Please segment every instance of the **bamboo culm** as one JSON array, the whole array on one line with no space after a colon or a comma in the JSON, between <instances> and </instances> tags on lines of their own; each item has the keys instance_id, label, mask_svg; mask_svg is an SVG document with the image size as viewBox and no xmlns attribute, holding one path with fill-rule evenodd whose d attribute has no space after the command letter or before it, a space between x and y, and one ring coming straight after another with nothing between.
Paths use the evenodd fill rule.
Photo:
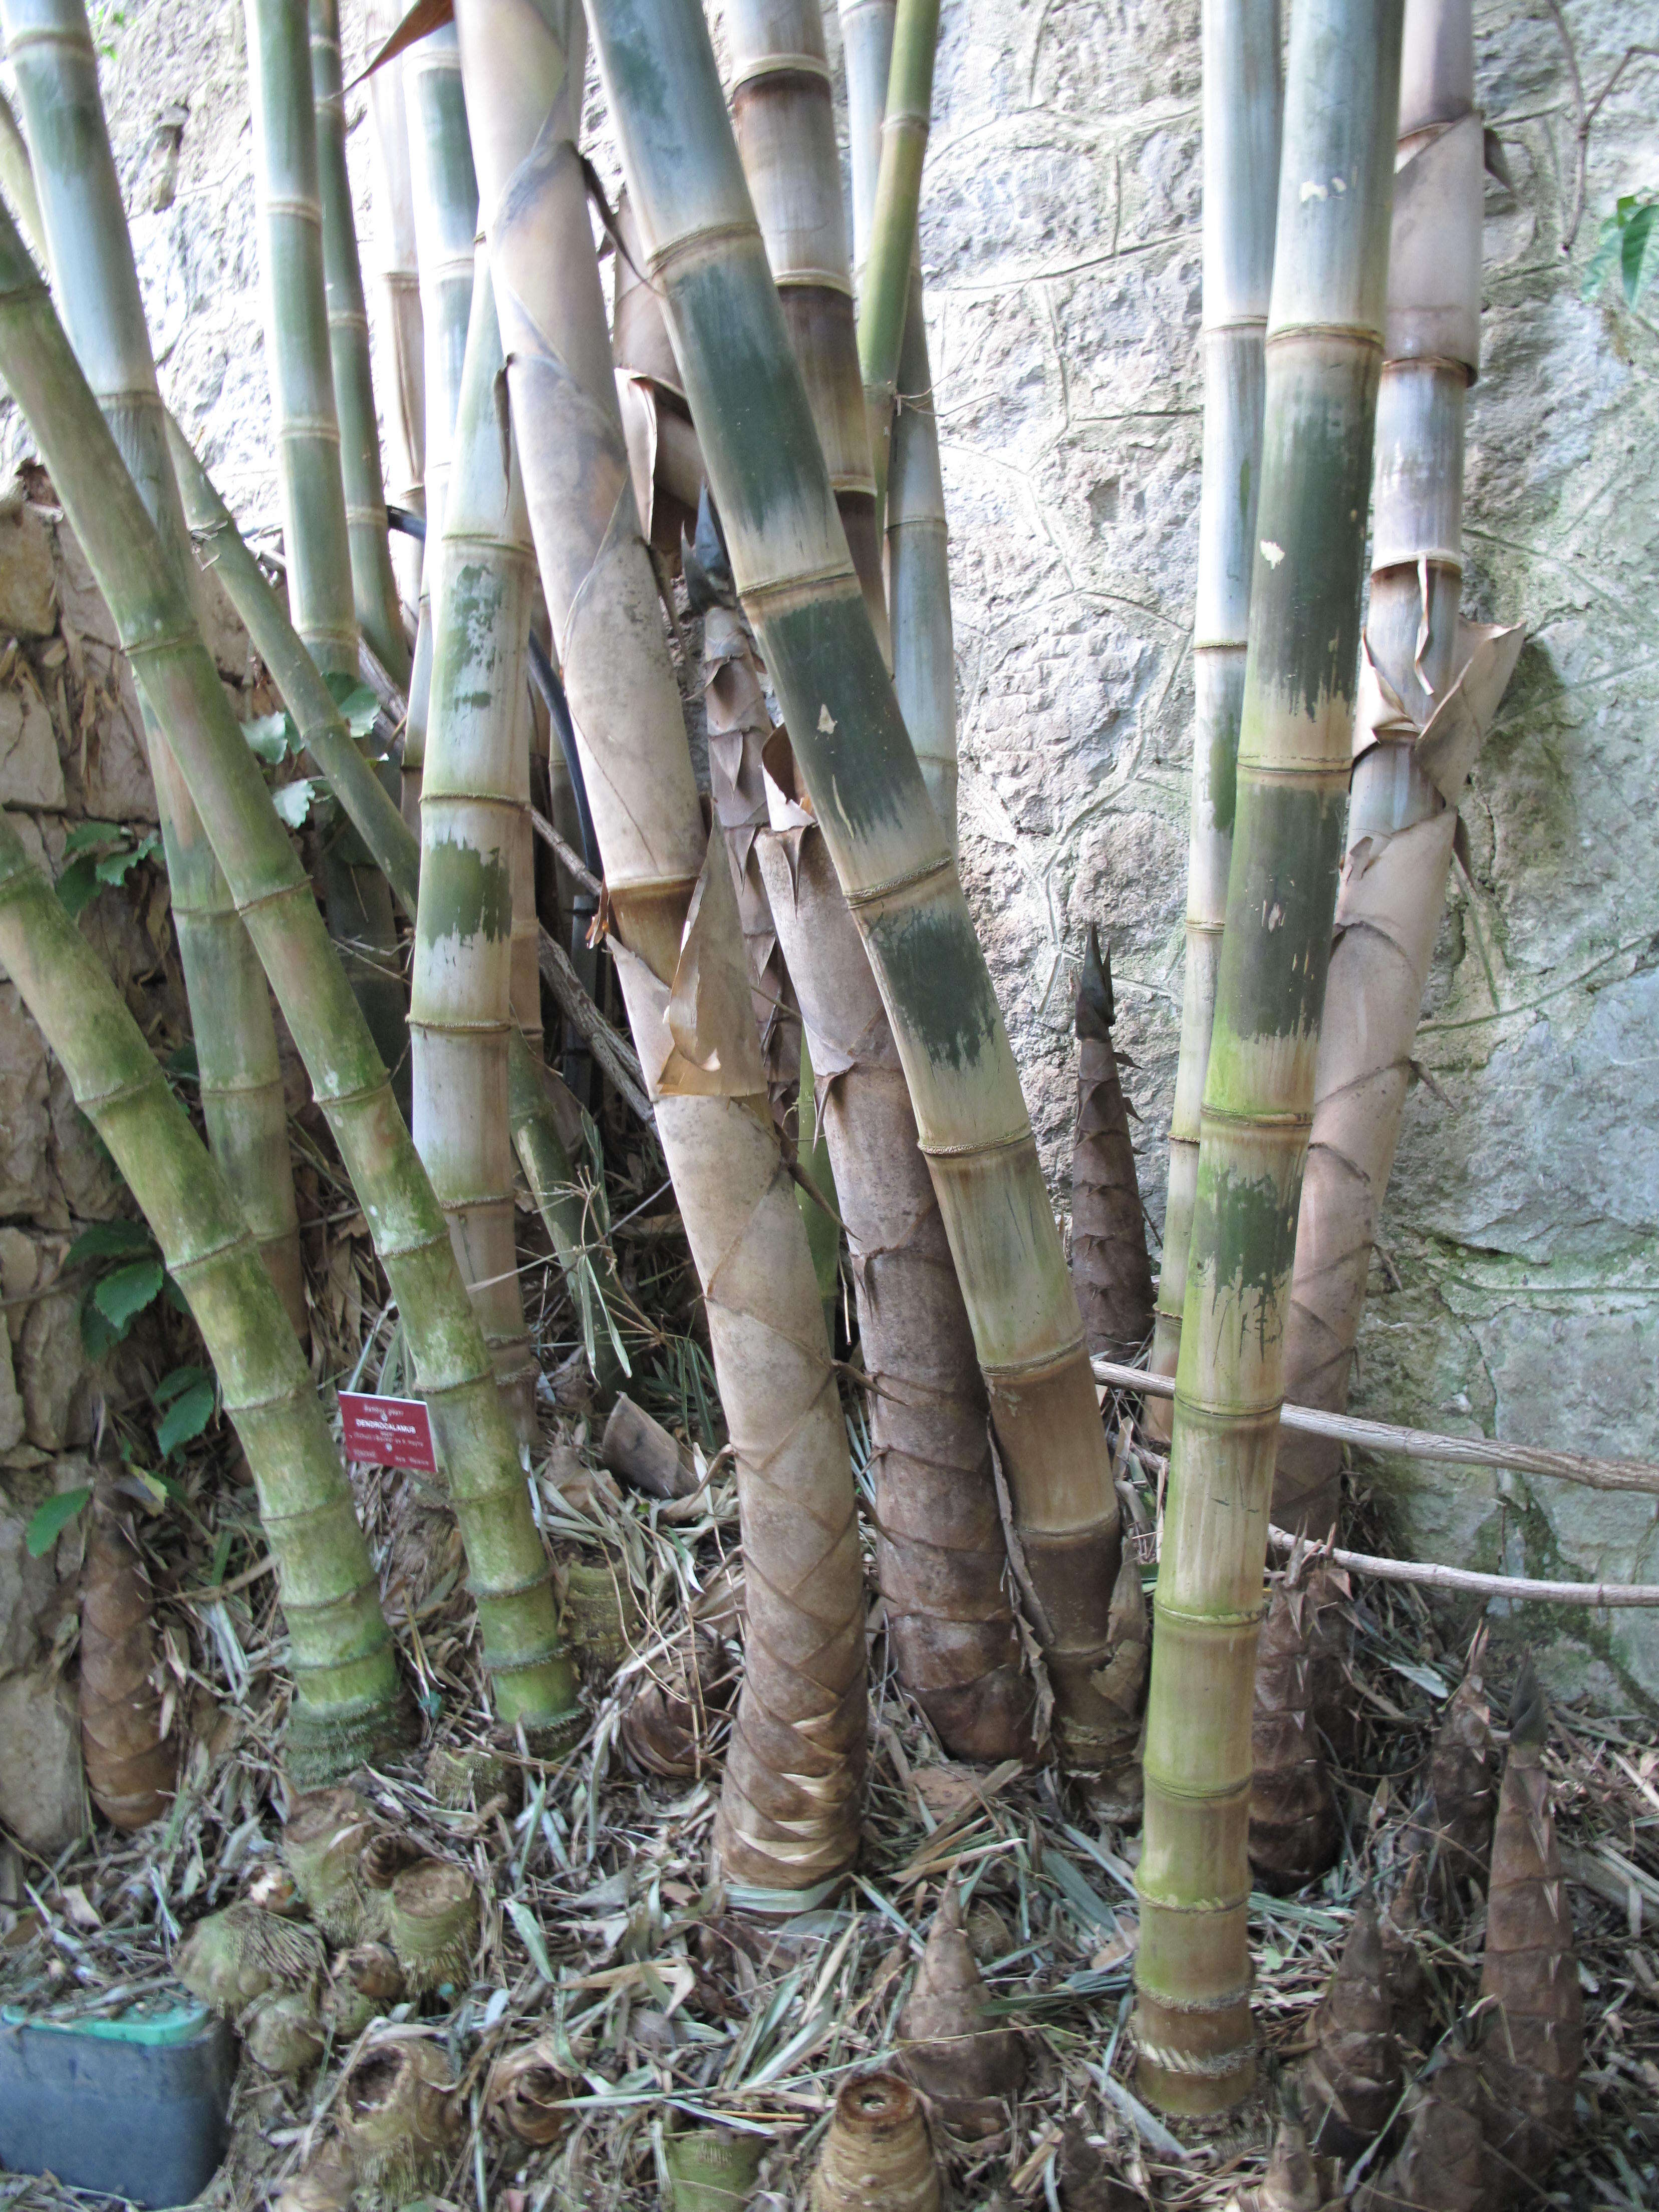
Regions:
<instances>
[{"instance_id":1,"label":"bamboo culm","mask_svg":"<svg viewBox=\"0 0 1659 2212\"><path fill-rule=\"evenodd\" d=\"M411 664L391 556L379 426L371 374L368 324L345 148L346 128L338 0L308 0L309 40L321 202L327 322L355 608L362 634L398 689L407 691Z\"/></svg>"},{"instance_id":2,"label":"bamboo culm","mask_svg":"<svg viewBox=\"0 0 1659 2212\"><path fill-rule=\"evenodd\" d=\"M1300 1218L1288 1330L1286 1387L1291 1397L1316 1407L1343 1410L1382 1204L1413 1072L1412 1048L1450 867L1460 795L1521 650L1522 630L1472 626L1460 620L1465 395L1479 370L1485 131L1474 103L1474 35L1469 0L1407 0L1385 352L1378 403L1372 570L1343 878ZM1276 1519L1322 1536L1338 1523L1340 1498L1340 1446L1282 1435L1273 1492Z\"/></svg>"},{"instance_id":3,"label":"bamboo culm","mask_svg":"<svg viewBox=\"0 0 1659 2212\"><path fill-rule=\"evenodd\" d=\"M217 576L277 686L309 752L388 882L396 902L411 923L417 918L420 857L419 843L374 770L354 744L337 704L202 465L173 420L168 417L169 449L200 562ZM583 1304L582 1269L591 1269L599 1296L612 1316L627 1310L610 1244L597 1233L540 1069L517 1031L508 1038L507 1066L514 1146L553 1243L578 1311ZM596 1336L595 1378L603 1395L614 1390L622 1374L609 1328L600 1327ZM572 1097L568 1117L574 1123L580 1112Z\"/></svg>"},{"instance_id":4,"label":"bamboo culm","mask_svg":"<svg viewBox=\"0 0 1659 2212\"><path fill-rule=\"evenodd\" d=\"M641 536L575 134L584 40L580 9L533 0L461 0L457 23L518 442L539 562L610 896L613 951L706 1306L720 1396L737 1462L748 1610L744 1684L722 1783L714 1850L736 1902L795 1906L842 1881L857 1849L866 1719L861 1578L851 1469L816 1280L769 1113L728 859L704 830L648 552Z\"/></svg>"},{"instance_id":5,"label":"bamboo culm","mask_svg":"<svg viewBox=\"0 0 1659 2212\"><path fill-rule=\"evenodd\" d=\"M366 1543L355 1516L351 1492L301 1347L229 1187L196 1135L126 1005L6 818L0 815L0 961L41 1028L74 1092L154 1229L167 1266L200 1329L255 1480L263 1527L277 1566L295 1690L286 1743L288 1771L299 1785L310 1788L397 1748L407 1740L409 1717Z\"/></svg>"},{"instance_id":6,"label":"bamboo culm","mask_svg":"<svg viewBox=\"0 0 1659 2212\"><path fill-rule=\"evenodd\" d=\"M1274 198L1261 180L1278 176L1281 115L1279 0L1205 0L1202 25L1204 185L1202 351L1205 392L1197 599L1194 638L1194 708L1183 992L1163 1247L1150 1365L1155 1374L1174 1375L1179 1352L1200 1145L1200 1125L1227 896L1236 793L1236 771L1261 461L1265 331L1273 257ZM1149 1435L1167 1441L1170 1422L1167 1404L1149 1399L1145 1412Z\"/></svg>"},{"instance_id":7,"label":"bamboo culm","mask_svg":"<svg viewBox=\"0 0 1659 2212\"><path fill-rule=\"evenodd\" d=\"M1074 1765L1099 1766L1121 1757L1121 1717L1090 1680L1108 1656L1107 1610L1119 1563L1116 1502L1076 1305L1006 1034L949 849L918 769L854 569L727 121L706 27L694 0L596 0L595 36L629 180L743 598L783 708L796 758L888 1011L987 1382L1018 1534L1021 1571L1054 1691L1062 1753Z\"/></svg>"},{"instance_id":8,"label":"bamboo culm","mask_svg":"<svg viewBox=\"0 0 1659 2212\"><path fill-rule=\"evenodd\" d=\"M919 253L913 257L890 440L887 492L886 552L891 661L896 694L930 798L954 851L957 838L957 735L954 642L949 581L947 528ZM855 288L866 260L879 167L896 0L854 0L840 8L847 87Z\"/></svg>"},{"instance_id":9,"label":"bamboo culm","mask_svg":"<svg viewBox=\"0 0 1659 2212\"><path fill-rule=\"evenodd\" d=\"M431 699L422 803L421 889L412 979L413 1137L447 1218L459 1261L523 1444L534 1444L536 1382L517 1270L507 1051L512 1030L513 878L515 848L528 828L529 773L525 662L534 585L534 559L519 469L503 446L495 409L495 383L504 367L489 270L481 261L474 281L471 330L444 511L444 547L435 606Z\"/></svg>"},{"instance_id":10,"label":"bamboo culm","mask_svg":"<svg viewBox=\"0 0 1659 2212\"><path fill-rule=\"evenodd\" d=\"M574 1675L559 1645L550 1581L511 1429L438 1206L392 1097L388 1078L318 915L308 878L293 849L197 629L183 583L174 576L14 225L0 220L0 373L28 421L144 693L171 738L184 775L341 1152L401 1312L461 1528L498 1713L535 1729L568 1727L574 1711Z\"/></svg>"},{"instance_id":11,"label":"bamboo culm","mask_svg":"<svg viewBox=\"0 0 1659 2212\"><path fill-rule=\"evenodd\" d=\"M1292 16L1267 369L1263 453L1228 898L1207 1077L1155 1620L1146 1741L1137 2027L1142 2093L1174 2112L1215 2112L1247 2094L1255 2075L1248 1929L1253 1684L1279 1407L1284 1395L1285 1327L1344 826L1376 389L1381 360L1401 21L1401 0L1304 0Z\"/></svg>"},{"instance_id":12,"label":"bamboo culm","mask_svg":"<svg viewBox=\"0 0 1659 2212\"><path fill-rule=\"evenodd\" d=\"M387 433L387 496L414 514L424 516L425 343L420 290L404 58L398 55L373 73L367 88L374 164L374 203L376 218L374 289L379 305L379 346ZM412 609L418 603L421 550L419 539L398 533L392 556L402 601ZM365 9L370 48L378 48L396 27L396 10L373 3Z\"/></svg>"},{"instance_id":13,"label":"bamboo culm","mask_svg":"<svg viewBox=\"0 0 1659 2212\"><path fill-rule=\"evenodd\" d=\"M358 632L330 345L316 115L307 21L290 0L246 0L266 364L272 401L289 588L295 627L322 672L357 679ZM329 927L383 1061L406 1087L406 1036L404 984L394 919L384 882L347 824L338 823L325 838L322 857Z\"/></svg>"},{"instance_id":14,"label":"bamboo culm","mask_svg":"<svg viewBox=\"0 0 1659 2212\"><path fill-rule=\"evenodd\" d=\"M98 83L95 55L82 0L13 0L4 11L8 50L30 126L42 246L54 269L66 330L181 584L198 587L188 535L166 452L163 412ZM173 912L192 1019L204 1121L214 1154L243 1208L296 1333L308 1332L283 1089L268 988L161 726L141 700L166 857Z\"/></svg>"},{"instance_id":15,"label":"bamboo culm","mask_svg":"<svg viewBox=\"0 0 1659 2212\"><path fill-rule=\"evenodd\" d=\"M885 529L889 453L893 410L916 249L921 178L931 115L933 82L940 13L939 0L897 0L893 20L890 57L881 129L881 153L858 304L858 340L876 480L878 526Z\"/></svg>"},{"instance_id":16,"label":"bamboo culm","mask_svg":"<svg viewBox=\"0 0 1659 2212\"><path fill-rule=\"evenodd\" d=\"M416 830L427 732L434 643L432 610L441 555L445 496L470 324L478 201L454 28L446 25L409 49L403 59L425 352L424 392L425 538L415 662L411 675L403 758L403 805L411 828Z\"/></svg>"},{"instance_id":17,"label":"bamboo culm","mask_svg":"<svg viewBox=\"0 0 1659 2212\"><path fill-rule=\"evenodd\" d=\"M736 139L849 546L878 637L890 652L875 483L861 378L840 165L819 0L736 0L726 18L732 57L731 103Z\"/></svg>"}]
</instances>

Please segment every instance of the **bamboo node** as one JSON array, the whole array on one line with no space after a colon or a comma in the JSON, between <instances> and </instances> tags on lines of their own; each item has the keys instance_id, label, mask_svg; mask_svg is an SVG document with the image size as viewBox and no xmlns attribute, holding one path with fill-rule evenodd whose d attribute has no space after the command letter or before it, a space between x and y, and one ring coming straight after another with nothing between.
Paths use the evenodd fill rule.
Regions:
<instances>
[{"instance_id":1,"label":"bamboo node","mask_svg":"<svg viewBox=\"0 0 1659 2212\"><path fill-rule=\"evenodd\" d=\"M915 889L955 868L954 857L948 851L897 876L857 890L848 889L845 891L846 902L855 911L908 890Z\"/></svg>"}]
</instances>

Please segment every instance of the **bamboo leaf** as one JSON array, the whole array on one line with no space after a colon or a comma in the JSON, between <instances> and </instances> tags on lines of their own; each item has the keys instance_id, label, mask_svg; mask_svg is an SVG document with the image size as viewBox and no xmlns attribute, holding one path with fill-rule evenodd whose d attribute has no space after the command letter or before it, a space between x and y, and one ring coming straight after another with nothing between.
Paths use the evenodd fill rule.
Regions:
<instances>
[{"instance_id":1,"label":"bamboo leaf","mask_svg":"<svg viewBox=\"0 0 1659 2212\"><path fill-rule=\"evenodd\" d=\"M60 1534L88 1502L92 1495L91 1486L79 1486L46 1498L30 1519L26 1531L26 1547L31 1558L40 1559L52 1547Z\"/></svg>"},{"instance_id":2,"label":"bamboo leaf","mask_svg":"<svg viewBox=\"0 0 1659 2212\"><path fill-rule=\"evenodd\" d=\"M541 1929L529 1907L517 1899L507 1900L506 1910L524 1943L532 1962L542 1980L550 1985L556 1979Z\"/></svg>"},{"instance_id":3,"label":"bamboo leaf","mask_svg":"<svg viewBox=\"0 0 1659 2212\"><path fill-rule=\"evenodd\" d=\"M1647 255L1652 240L1656 216L1659 215L1659 202L1650 202L1636 209L1628 220L1623 223L1620 254L1620 275L1626 303L1634 307L1645 279Z\"/></svg>"}]
</instances>

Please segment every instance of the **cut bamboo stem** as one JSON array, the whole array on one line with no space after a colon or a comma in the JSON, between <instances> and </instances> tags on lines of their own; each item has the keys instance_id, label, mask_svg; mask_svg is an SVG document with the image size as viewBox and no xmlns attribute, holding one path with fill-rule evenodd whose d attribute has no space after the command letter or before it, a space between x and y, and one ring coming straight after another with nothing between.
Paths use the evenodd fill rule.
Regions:
<instances>
[{"instance_id":1,"label":"cut bamboo stem","mask_svg":"<svg viewBox=\"0 0 1659 2212\"><path fill-rule=\"evenodd\" d=\"M329 782L410 923L417 919L420 854L418 842L379 778L354 744L336 702L193 451L169 416L169 450L201 563L216 573L293 716L307 750ZM581 1269L589 1267L606 1310L617 1317L628 1310L609 1243L599 1233L581 1190L548 1089L557 1081L536 1065L523 1038L514 1033L507 1044L509 1102L514 1147L579 1310L583 1303ZM597 1332L595 1378L603 1393L614 1389L622 1372L608 1328ZM575 1122L580 1111L573 1097L568 1118Z\"/></svg>"},{"instance_id":2,"label":"cut bamboo stem","mask_svg":"<svg viewBox=\"0 0 1659 2212\"><path fill-rule=\"evenodd\" d=\"M884 532L890 428L917 240L921 177L931 118L933 83L939 18L939 0L898 0L893 20L890 58L881 127L881 152L858 307L858 339L875 475L878 523Z\"/></svg>"},{"instance_id":3,"label":"cut bamboo stem","mask_svg":"<svg viewBox=\"0 0 1659 2212\"><path fill-rule=\"evenodd\" d=\"M444 508L470 319L479 204L453 25L436 29L403 57L425 349L424 482L426 524L415 665L411 674L403 761L403 806L411 828L418 829L418 807L424 760L433 650L432 607L441 562Z\"/></svg>"},{"instance_id":4,"label":"cut bamboo stem","mask_svg":"<svg viewBox=\"0 0 1659 2212\"><path fill-rule=\"evenodd\" d=\"M1386 287L1402 0L1304 0L1292 16L1272 302L1267 331L1262 477L1239 750L1234 844L1208 1070L1155 1622L1146 1752L1138 2024L1141 2091L1173 2112L1224 2110L1248 2093L1255 2074L1248 1929L1252 1701L1273 1462L1284 1388L1284 1329L1341 848L1357 667L1366 513Z\"/></svg>"},{"instance_id":5,"label":"cut bamboo stem","mask_svg":"<svg viewBox=\"0 0 1659 2212\"><path fill-rule=\"evenodd\" d=\"M1119 1717L1090 1679L1108 1656L1107 1609L1119 1562L1116 1502L1076 1305L1007 1037L950 852L916 764L849 556L724 109L706 26L692 0L597 0L594 29L626 170L743 599L778 693L817 822L856 920L890 1017L989 1392L997 1437L1067 1759L1099 1766L1118 1742Z\"/></svg>"},{"instance_id":6,"label":"cut bamboo stem","mask_svg":"<svg viewBox=\"0 0 1659 2212\"><path fill-rule=\"evenodd\" d=\"M358 1195L403 1319L465 1543L488 1667L501 1717L540 1729L568 1727L574 1710L574 1673L559 1648L550 1580L509 1424L437 1203L393 1102L386 1073L327 938L310 887L194 623L184 586L173 572L14 225L0 212L0 372L28 422L138 679L173 744L227 880L269 976Z\"/></svg>"},{"instance_id":7,"label":"cut bamboo stem","mask_svg":"<svg viewBox=\"0 0 1659 2212\"><path fill-rule=\"evenodd\" d=\"M1257 504L1261 483L1264 375L1263 342L1273 270L1275 197L1261 185L1279 173L1281 108L1279 0L1206 0L1203 10L1203 359L1205 393L1197 596L1194 646L1194 708L1183 993L1163 1244L1150 1369L1173 1377L1178 1361L1200 1139L1200 1126L1228 891ZM1167 1441L1170 1424L1154 1401L1146 1413L1149 1433Z\"/></svg>"},{"instance_id":8,"label":"cut bamboo stem","mask_svg":"<svg viewBox=\"0 0 1659 2212\"><path fill-rule=\"evenodd\" d=\"M155 1233L168 1268L200 1329L254 1478L265 1535L277 1565L296 1694L286 1746L289 1771L304 1785L331 1778L402 1745L408 1733L395 1656L349 1487L302 1352L229 1187L196 1135L121 996L3 816L0 816L0 958Z\"/></svg>"},{"instance_id":9,"label":"cut bamboo stem","mask_svg":"<svg viewBox=\"0 0 1659 2212\"><path fill-rule=\"evenodd\" d=\"M40 241L53 269L65 328L181 584L198 588L189 538L167 456L161 403L97 78L96 58L82 0L15 0L4 11L8 50L34 143ZM245 1212L296 1333L308 1331L283 1090L268 988L161 725L143 708L167 864L174 926L185 973L209 1144Z\"/></svg>"},{"instance_id":10,"label":"cut bamboo stem","mask_svg":"<svg viewBox=\"0 0 1659 2212\"><path fill-rule=\"evenodd\" d=\"M379 425L371 374L368 323L345 147L346 131L338 0L308 0L310 47L322 208L327 319L356 611L362 633L395 684L407 690L410 660L391 556Z\"/></svg>"},{"instance_id":11,"label":"cut bamboo stem","mask_svg":"<svg viewBox=\"0 0 1659 2212\"><path fill-rule=\"evenodd\" d=\"M1332 1016L1322 1037L1287 1336L1287 1387L1300 1401L1340 1411L1345 1407L1378 1219L1413 1074L1412 1048L1452 860L1459 799L1521 649L1522 632L1460 622L1465 396L1479 369L1485 132L1474 103L1474 34L1469 0L1407 0L1384 364L1378 403L1372 570L1344 870L1328 985ZM1275 1478L1274 1510L1280 1520L1326 1534L1340 1519L1341 1456L1333 1443L1284 1440Z\"/></svg>"},{"instance_id":12,"label":"cut bamboo stem","mask_svg":"<svg viewBox=\"0 0 1659 2212\"><path fill-rule=\"evenodd\" d=\"M485 223L507 360L510 402L545 592L611 901L613 951L706 1305L720 1393L737 1462L748 1607L744 1687L725 1769L714 1849L738 1901L790 1906L839 1883L856 1851L866 1721L861 1579L851 1470L816 1282L768 1107L729 862L704 830L649 554L641 537L589 221L586 175L574 143L585 40L580 10L564 0L461 0L458 21Z\"/></svg>"},{"instance_id":13,"label":"cut bamboo stem","mask_svg":"<svg viewBox=\"0 0 1659 2212\"><path fill-rule=\"evenodd\" d=\"M1500 1439L1455 1437L1287 1402L1280 1407L1280 1425L1285 1430L1374 1452L1392 1453L1422 1461L1488 1468L1498 1468L1571 1481L1600 1490L1659 1493L1659 1467L1639 1462L1609 1460L1508 1443ZM1092 1363L1095 1378L1103 1384L1149 1396L1173 1397L1176 1386L1171 1378L1149 1377L1144 1370L1098 1358Z\"/></svg>"},{"instance_id":14,"label":"cut bamboo stem","mask_svg":"<svg viewBox=\"0 0 1659 2212\"><path fill-rule=\"evenodd\" d=\"M330 340L319 143L307 25L294 0L246 0L266 364L272 403L289 588L295 627L322 672L358 680L358 630ZM330 929L381 1058L406 1088L406 1032L403 976L395 922L385 883L347 824L338 824L325 841L322 860Z\"/></svg>"},{"instance_id":15,"label":"cut bamboo stem","mask_svg":"<svg viewBox=\"0 0 1659 2212\"><path fill-rule=\"evenodd\" d=\"M374 72L367 86L374 167L375 240L372 269L374 295L378 305L378 340L386 427L386 491L391 501L416 515L424 515L425 362L404 58L398 55ZM392 559L402 602L412 609L418 602L422 541L399 533L393 544ZM376 51L396 26L396 9L383 0L374 0L365 11L369 47Z\"/></svg>"},{"instance_id":16,"label":"cut bamboo stem","mask_svg":"<svg viewBox=\"0 0 1659 2212\"><path fill-rule=\"evenodd\" d=\"M513 866L520 828L527 831L528 755L525 660L536 573L521 480L500 433L495 386L505 367L488 267L481 262L472 288L471 325L444 512L444 548L435 604L431 705L422 803L421 887L411 991L413 1137L448 1221L457 1256L523 1445L534 1443L536 1382L517 1271L507 1054L512 1030Z\"/></svg>"}]
</instances>

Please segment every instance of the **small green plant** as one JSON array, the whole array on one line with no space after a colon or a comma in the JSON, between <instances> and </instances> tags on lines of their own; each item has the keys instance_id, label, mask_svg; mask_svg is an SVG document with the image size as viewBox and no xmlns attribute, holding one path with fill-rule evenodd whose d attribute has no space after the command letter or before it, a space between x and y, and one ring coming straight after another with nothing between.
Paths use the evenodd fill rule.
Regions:
<instances>
[{"instance_id":1,"label":"small green plant","mask_svg":"<svg viewBox=\"0 0 1659 2212\"><path fill-rule=\"evenodd\" d=\"M68 863L57 882L57 894L71 917L77 917L104 888L122 884L134 866L161 855L160 839L154 832L137 841L124 824L90 819L77 824L66 836L64 849Z\"/></svg>"},{"instance_id":2,"label":"small green plant","mask_svg":"<svg viewBox=\"0 0 1659 2212\"><path fill-rule=\"evenodd\" d=\"M303 738L292 716L284 709L243 723L243 734L251 749L271 770L279 770L304 750ZM361 745L374 732L380 709L374 692L353 677L337 671L325 674L325 682L355 740ZM327 796L327 786L321 778L298 777L276 784L271 795L278 817L291 829L300 829ZM370 758L384 757L371 750Z\"/></svg>"},{"instance_id":3,"label":"small green plant","mask_svg":"<svg viewBox=\"0 0 1659 2212\"><path fill-rule=\"evenodd\" d=\"M1603 221L1584 280L1583 297L1593 300L1602 291L1616 269L1626 306L1634 308L1644 286L1659 266L1659 196L1627 194L1618 200L1614 212Z\"/></svg>"}]
</instances>

